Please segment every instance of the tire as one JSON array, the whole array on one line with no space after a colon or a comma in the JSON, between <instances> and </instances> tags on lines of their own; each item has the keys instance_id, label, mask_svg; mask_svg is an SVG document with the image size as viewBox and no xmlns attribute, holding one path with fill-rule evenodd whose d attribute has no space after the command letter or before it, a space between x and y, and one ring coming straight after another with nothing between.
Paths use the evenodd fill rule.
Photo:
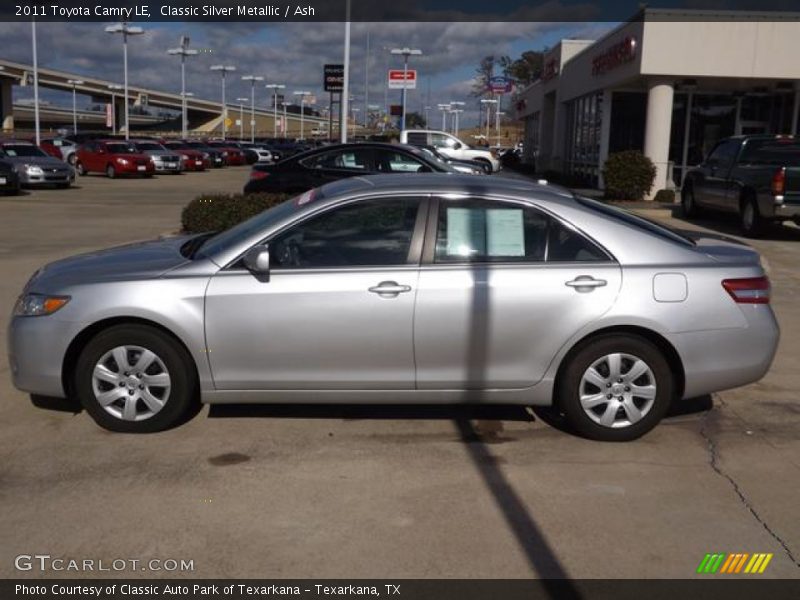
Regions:
<instances>
[{"instance_id":1,"label":"tire","mask_svg":"<svg viewBox=\"0 0 800 600\"><path fill-rule=\"evenodd\" d=\"M579 434L592 440L621 442L637 439L655 427L666 413L673 397L675 387L669 364L659 349L645 339L631 335L606 335L589 341L570 357L558 381L557 403L571 426ZM614 356L619 357L619 368L614 370Z\"/></svg>"},{"instance_id":2,"label":"tire","mask_svg":"<svg viewBox=\"0 0 800 600\"><path fill-rule=\"evenodd\" d=\"M696 203L694 193L693 186L690 184L686 184L681 191L681 205L683 216L687 218L695 218L699 216L701 212Z\"/></svg>"},{"instance_id":3,"label":"tire","mask_svg":"<svg viewBox=\"0 0 800 600\"><path fill-rule=\"evenodd\" d=\"M78 161L76 161L76 169L79 176L86 176L88 172L82 162Z\"/></svg>"},{"instance_id":4,"label":"tire","mask_svg":"<svg viewBox=\"0 0 800 600\"><path fill-rule=\"evenodd\" d=\"M99 426L114 432L147 433L161 431L180 424L198 408L198 387L195 365L185 349L174 339L155 328L142 325L117 325L100 332L88 342L76 362L73 387L81 404ZM150 362L140 373L136 368L143 355ZM117 357L122 357L129 365L117 363ZM106 393L105 407L99 398ZM96 377L95 373L102 373L102 377ZM169 384L162 387L159 383Z\"/></svg>"},{"instance_id":5,"label":"tire","mask_svg":"<svg viewBox=\"0 0 800 600\"><path fill-rule=\"evenodd\" d=\"M740 225L744 235L751 238L755 238L759 237L763 234L766 227L766 222L760 214L756 198L749 194L743 201L740 208Z\"/></svg>"},{"instance_id":6,"label":"tire","mask_svg":"<svg viewBox=\"0 0 800 600\"><path fill-rule=\"evenodd\" d=\"M475 161L481 163L481 164L487 174L492 174L493 170L492 166L490 162L484 159L480 158L476 158Z\"/></svg>"},{"instance_id":7,"label":"tire","mask_svg":"<svg viewBox=\"0 0 800 600\"><path fill-rule=\"evenodd\" d=\"M106 167L106 174L108 178L113 179L116 177L116 171L114 166L110 164Z\"/></svg>"},{"instance_id":8,"label":"tire","mask_svg":"<svg viewBox=\"0 0 800 600\"><path fill-rule=\"evenodd\" d=\"M77 159L75 154L73 153L68 156L67 162L74 167Z\"/></svg>"}]
</instances>

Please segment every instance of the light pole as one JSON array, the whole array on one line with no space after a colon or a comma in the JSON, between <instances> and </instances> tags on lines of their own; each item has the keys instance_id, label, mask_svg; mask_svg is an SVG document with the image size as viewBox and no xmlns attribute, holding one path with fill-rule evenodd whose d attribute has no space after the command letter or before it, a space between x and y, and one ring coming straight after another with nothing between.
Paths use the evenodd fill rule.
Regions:
<instances>
[{"instance_id":1,"label":"light pole","mask_svg":"<svg viewBox=\"0 0 800 600\"><path fill-rule=\"evenodd\" d=\"M240 140L243 140L243 111L244 103L248 101L249 99L245 97L239 97L236 99L239 103L240 109Z\"/></svg>"},{"instance_id":2,"label":"light pole","mask_svg":"<svg viewBox=\"0 0 800 600\"><path fill-rule=\"evenodd\" d=\"M408 83L407 79L408 71L408 62L409 56L418 56L422 55L422 51L418 49L413 49L406 47L401 48L393 48L390 52L394 55L402 55L404 58L404 73L402 93L402 104L401 127L401 131L405 130L406 120L406 104Z\"/></svg>"},{"instance_id":3,"label":"light pole","mask_svg":"<svg viewBox=\"0 0 800 600\"><path fill-rule=\"evenodd\" d=\"M351 0L346 0L345 31L344 46L343 69L343 81L342 90L340 96L340 143L347 143L347 126L346 128L347 108L349 93L350 50L351 28Z\"/></svg>"},{"instance_id":4,"label":"light pole","mask_svg":"<svg viewBox=\"0 0 800 600\"><path fill-rule=\"evenodd\" d=\"M226 73L235 71L237 67L226 65L214 65L210 67L210 71L219 71L221 74L222 88L222 96L221 100L222 104L221 110L222 118L222 139L225 140L227 127L226 124L227 115L225 95L226 85Z\"/></svg>"},{"instance_id":5,"label":"light pole","mask_svg":"<svg viewBox=\"0 0 800 600\"><path fill-rule=\"evenodd\" d=\"M499 147L500 134L499 132L500 128L500 124L501 116L505 114L505 112L498 109L495 113L496 121L495 125L496 135L496 143Z\"/></svg>"},{"instance_id":6,"label":"light pole","mask_svg":"<svg viewBox=\"0 0 800 600\"><path fill-rule=\"evenodd\" d=\"M116 109L116 91L123 89L123 86L116 84L110 84L106 87L111 91L111 95L112 103L111 101L112 125L112 134L116 136L117 132L116 125L117 118Z\"/></svg>"},{"instance_id":7,"label":"light pole","mask_svg":"<svg viewBox=\"0 0 800 600\"><path fill-rule=\"evenodd\" d=\"M34 109L35 131L35 138L37 147L41 143L40 124L39 99L38 90L38 60L37 47L36 24L35 18L32 21L32 49L34 89Z\"/></svg>"},{"instance_id":8,"label":"light pole","mask_svg":"<svg viewBox=\"0 0 800 600\"><path fill-rule=\"evenodd\" d=\"M464 112L460 107L464 106L466 102L456 101L451 101L450 104L451 108L451 112L454 113L454 125L453 123L454 131L454 135L458 137L459 129L459 113Z\"/></svg>"},{"instance_id":9,"label":"light pole","mask_svg":"<svg viewBox=\"0 0 800 600\"><path fill-rule=\"evenodd\" d=\"M73 134L77 134L77 123L76 100L76 86L85 84L83 80L78 80L68 79L67 83L72 86L72 101L73 123Z\"/></svg>"},{"instance_id":10,"label":"light pole","mask_svg":"<svg viewBox=\"0 0 800 600\"><path fill-rule=\"evenodd\" d=\"M305 97L312 93L308 91L294 91L293 94L300 97L300 140L304 140L304 106Z\"/></svg>"},{"instance_id":11,"label":"light pole","mask_svg":"<svg viewBox=\"0 0 800 600\"><path fill-rule=\"evenodd\" d=\"M425 124L425 128L428 129L430 128L429 117L429 112L432 108L433 107L425 105L424 108Z\"/></svg>"},{"instance_id":12,"label":"light pole","mask_svg":"<svg viewBox=\"0 0 800 600\"><path fill-rule=\"evenodd\" d=\"M127 22L122 22L114 25L108 26L105 29L106 32L112 34L122 34L123 38L123 52L124 74L124 99L125 131L125 139L129 140L129 113L128 90L128 70L127 47L127 40L129 36L141 35L145 32L141 27L135 26L129 26Z\"/></svg>"},{"instance_id":13,"label":"light pole","mask_svg":"<svg viewBox=\"0 0 800 600\"><path fill-rule=\"evenodd\" d=\"M273 137L277 139L277 99L278 95L277 91L286 87L284 84L267 84L265 87L272 90L273 94Z\"/></svg>"},{"instance_id":14,"label":"light pole","mask_svg":"<svg viewBox=\"0 0 800 600\"><path fill-rule=\"evenodd\" d=\"M257 81L259 82L264 80L264 77L260 76L251 75L247 75L240 78L244 81L251 81L251 117L250 121L251 139L251 143L254 143L255 121L255 114L254 110L255 98L255 84Z\"/></svg>"},{"instance_id":15,"label":"light pole","mask_svg":"<svg viewBox=\"0 0 800 600\"><path fill-rule=\"evenodd\" d=\"M447 118L446 120L447 113L450 109L450 104L437 104L437 108L442 111L442 131L447 131Z\"/></svg>"},{"instance_id":16,"label":"light pole","mask_svg":"<svg viewBox=\"0 0 800 600\"><path fill-rule=\"evenodd\" d=\"M288 138L288 129L287 110L287 106L292 104L284 101L283 106L283 122L284 126L283 135L284 138Z\"/></svg>"},{"instance_id":17,"label":"light pole","mask_svg":"<svg viewBox=\"0 0 800 600\"><path fill-rule=\"evenodd\" d=\"M197 50L187 48L191 39L187 36L181 36L180 41L180 45L178 48L168 49L167 52L170 55L179 55L181 58L181 85L182 107L182 138L187 138L187 104L185 92L185 60L187 56L192 56L198 54Z\"/></svg>"},{"instance_id":18,"label":"light pole","mask_svg":"<svg viewBox=\"0 0 800 600\"><path fill-rule=\"evenodd\" d=\"M486 128L485 139L488 146L489 143L490 114L491 105L497 103L497 99L481 99L480 102L486 106Z\"/></svg>"}]
</instances>

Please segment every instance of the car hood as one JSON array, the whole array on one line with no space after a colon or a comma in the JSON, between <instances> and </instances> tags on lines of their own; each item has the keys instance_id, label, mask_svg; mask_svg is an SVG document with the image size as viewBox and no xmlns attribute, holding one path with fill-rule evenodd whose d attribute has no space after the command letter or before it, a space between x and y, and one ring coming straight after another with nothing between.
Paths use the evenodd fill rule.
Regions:
<instances>
[{"instance_id":1,"label":"car hood","mask_svg":"<svg viewBox=\"0 0 800 600\"><path fill-rule=\"evenodd\" d=\"M169 238L135 243L74 256L53 262L40 269L31 279L26 289L37 292L56 293L61 289L80 284L156 278L177 267L190 261L180 253L181 246L193 236L178 236Z\"/></svg>"},{"instance_id":2,"label":"car hood","mask_svg":"<svg viewBox=\"0 0 800 600\"><path fill-rule=\"evenodd\" d=\"M17 166L26 164L44 167L69 169L68 165L63 160L50 156L39 156L27 157L17 156L13 157L9 156L3 156L2 160L13 164Z\"/></svg>"}]
</instances>

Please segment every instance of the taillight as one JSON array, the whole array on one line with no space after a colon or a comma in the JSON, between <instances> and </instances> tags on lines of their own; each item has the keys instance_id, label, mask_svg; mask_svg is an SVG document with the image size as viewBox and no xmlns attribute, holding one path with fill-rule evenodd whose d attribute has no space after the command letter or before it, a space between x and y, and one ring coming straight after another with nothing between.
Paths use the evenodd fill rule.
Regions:
<instances>
[{"instance_id":1,"label":"taillight","mask_svg":"<svg viewBox=\"0 0 800 600\"><path fill-rule=\"evenodd\" d=\"M784 194L785 190L785 168L782 167L776 171L773 175L771 182L771 190L772 194L776 196L780 196Z\"/></svg>"},{"instance_id":2,"label":"taillight","mask_svg":"<svg viewBox=\"0 0 800 600\"><path fill-rule=\"evenodd\" d=\"M768 304L770 300L770 282L766 275L761 277L733 279L727 279L722 281L722 286L737 303L752 304Z\"/></svg>"},{"instance_id":3,"label":"taillight","mask_svg":"<svg viewBox=\"0 0 800 600\"><path fill-rule=\"evenodd\" d=\"M270 172L259 170L252 170L250 174L250 179L253 180L257 180L262 179L268 177L269 173Z\"/></svg>"}]
</instances>

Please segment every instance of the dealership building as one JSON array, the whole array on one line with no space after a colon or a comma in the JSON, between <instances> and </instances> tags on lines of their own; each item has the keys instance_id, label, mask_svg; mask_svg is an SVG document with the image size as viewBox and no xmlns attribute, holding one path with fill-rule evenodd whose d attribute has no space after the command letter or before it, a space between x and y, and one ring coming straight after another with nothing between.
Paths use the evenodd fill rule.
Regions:
<instances>
[{"instance_id":1,"label":"dealership building","mask_svg":"<svg viewBox=\"0 0 800 600\"><path fill-rule=\"evenodd\" d=\"M632 149L640 150L652 160L658 170L651 197L659 190L678 188L687 169L701 162L718 140L731 135L762 133L797 133L800 104L800 13L763 13L739 11L701 11L646 8L598 40L563 40L545 53L542 78L515 94L512 110L525 124L525 162L535 163L539 172L552 170L570 174L592 186L603 187L601 169L609 153Z\"/></svg>"}]
</instances>

